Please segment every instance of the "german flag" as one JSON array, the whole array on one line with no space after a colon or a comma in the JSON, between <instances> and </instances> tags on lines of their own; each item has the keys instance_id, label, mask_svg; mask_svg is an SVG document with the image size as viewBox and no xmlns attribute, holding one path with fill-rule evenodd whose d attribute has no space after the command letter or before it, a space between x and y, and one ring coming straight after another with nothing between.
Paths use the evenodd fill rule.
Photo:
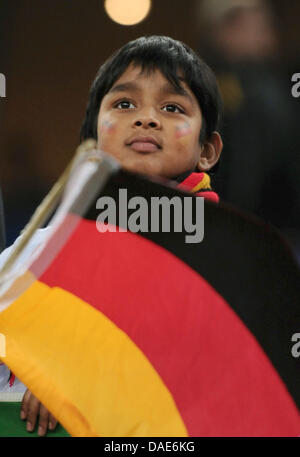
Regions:
<instances>
[{"instance_id":1,"label":"german flag","mask_svg":"<svg viewBox=\"0 0 300 457\"><path fill-rule=\"evenodd\" d=\"M178 197L183 205L187 196L196 204L196 198L181 191L121 170L106 173L106 180L93 178L64 216L43 250L29 267L1 297L2 311L0 315L0 332L6 336L6 357L2 359L16 375L41 401L73 436L153 436L300 436L300 379L299 360L292 355L293 335L300 331L300 276L296 263L275 231L261 222L240 214L233 209L208 202L204 204L204 237L200 243L186 243L186 231L140 231L136 233L122 230L120 220L116 222L117 231L108 231L104 221L99 233L99 198L103 196L116 202L116 211L120 213L119 190L126 189L128 200L142 197L150 209L152 197ZM105 158L99 168L103 177L103 167L109 168Z\"/></svg>"}]
</instances>

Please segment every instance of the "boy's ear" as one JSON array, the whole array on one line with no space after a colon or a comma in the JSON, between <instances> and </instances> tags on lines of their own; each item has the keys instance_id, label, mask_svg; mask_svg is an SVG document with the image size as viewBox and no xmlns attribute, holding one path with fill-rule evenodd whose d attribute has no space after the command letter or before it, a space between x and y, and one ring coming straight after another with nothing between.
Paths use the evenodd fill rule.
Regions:
<instances>
[{"instance_id":1,"label":"boy's ear","mask_svg":"<svg viewBox=\"0 0 300 457\"><path fill-rule=\"evenodd\" d=\"M211 136L209 140L204 142L200 155L197 166L200 171L208 171L218 162L223 146L222 138L218 132L214 131Z\"/></svg>"}]
</instances>

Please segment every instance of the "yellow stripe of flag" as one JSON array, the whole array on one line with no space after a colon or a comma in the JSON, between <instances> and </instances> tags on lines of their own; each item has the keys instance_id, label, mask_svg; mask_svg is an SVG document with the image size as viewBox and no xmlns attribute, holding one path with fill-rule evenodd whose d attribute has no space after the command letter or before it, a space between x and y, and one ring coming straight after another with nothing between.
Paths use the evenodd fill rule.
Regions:
<instances>
[{"instance_id":1,"label":"yellow stripe of flag","mask_svg":"<svg viewBox=\"0 0 300 457\"><path fill-rule=\"evenodd\" d=\"M46 406L69 432L75 436L187 436L187 431L172 397L162 380L149 361L128 336L103 314L79 298L61 288L51 288L37 280L20 298L0 314L0 331L6 335L7 345L7 353L5 361L15 373ZM55 378L51 379L47 373L55 373Z\"/></svg>"}]
</instances>

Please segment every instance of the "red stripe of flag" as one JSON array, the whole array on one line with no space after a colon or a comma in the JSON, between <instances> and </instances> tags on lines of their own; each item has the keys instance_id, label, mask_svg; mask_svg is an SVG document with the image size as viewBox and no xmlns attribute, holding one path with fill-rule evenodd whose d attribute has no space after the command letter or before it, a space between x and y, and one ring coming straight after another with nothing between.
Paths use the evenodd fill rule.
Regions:
<instances>
[{"instance_id":1,"label":"red stripe of flag","mask_svg":"<svg viewBox=\"0 0 300 457\"><path fill-rule=\"evenodd\" d=\"M221 296L200 276L186 264L164 249L140 236L129 233L98 233L94 221L82 220L74 233L50 267L40 279L50 286L59 286L73 293L101 311L126 332L149 359L171 392L191 436L296 436L300 434L300 420L298 410L280 378L254 337Z\"/></svg>"}]
</instances>

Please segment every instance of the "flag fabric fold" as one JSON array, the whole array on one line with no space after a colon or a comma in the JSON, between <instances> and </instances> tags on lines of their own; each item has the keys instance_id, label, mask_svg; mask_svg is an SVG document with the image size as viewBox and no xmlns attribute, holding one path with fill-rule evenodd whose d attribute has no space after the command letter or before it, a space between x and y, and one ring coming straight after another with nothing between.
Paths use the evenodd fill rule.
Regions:
<instances>
[{"instance_id":1,"label":"flag fabric fold","mask_svg":"<svg viewBox=\"0 0 300 457\"><path fill-rule=\"evenodd\" d=\"M3 360L46 406L73 436L300 436L300 401L298 360L291 355L291 338L300 322L299 299L299 270L275 231L264 224L239 214L223 205L205 204L205 233L202 243L186 244L184 231L152 232L108 231L106 225L100 233L97 203L100 196L110 197L118 204L119 189L127 189L128 199L138 196L150 203L151 197L177 197L184 203L185 193L116 169L101 183L97 172L65 213L45 247L18 280L20 293L14 295L15 281L6 292L6 304L0 315L0 332L6 336L6 356ZM190 196L195 205L196 197Z\"/></svg>"}]
</instances>

